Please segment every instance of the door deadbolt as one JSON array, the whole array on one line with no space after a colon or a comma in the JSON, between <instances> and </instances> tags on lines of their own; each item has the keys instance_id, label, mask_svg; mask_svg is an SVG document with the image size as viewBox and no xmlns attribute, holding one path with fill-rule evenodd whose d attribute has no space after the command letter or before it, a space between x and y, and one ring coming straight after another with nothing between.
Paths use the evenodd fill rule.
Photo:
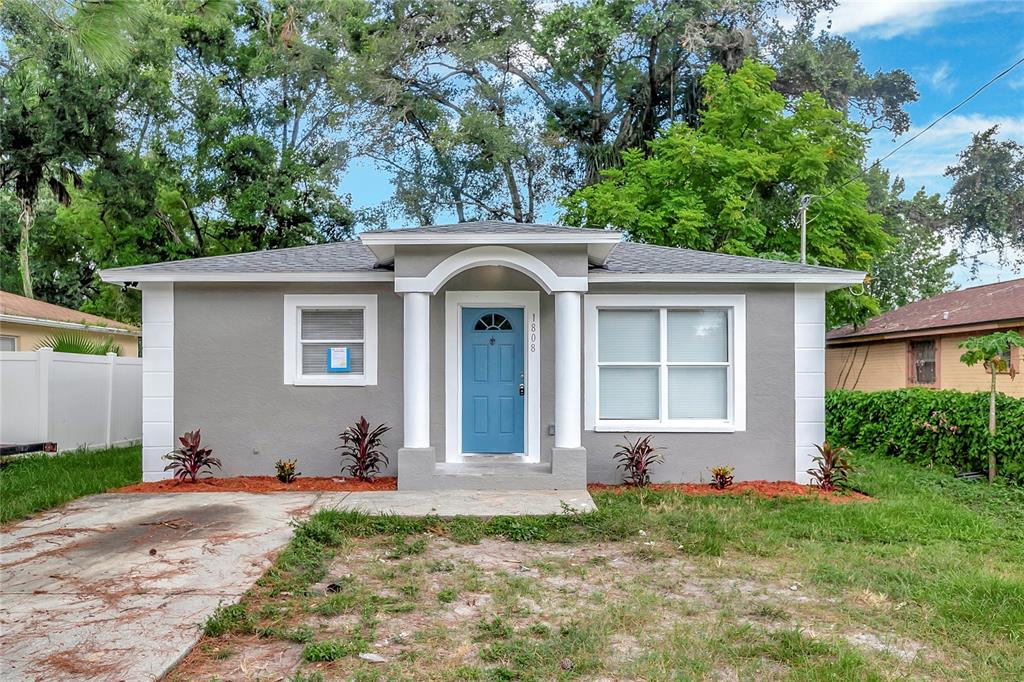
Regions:
<instances>
[{"instance_id":1,"label":"door deadbolt","mask_svg":"<svg viewBox=\"0 0 1024 682\"><path fill-rule=\"evenodd\" d=\"M519 388L519 395L524 397L525 393L525 385L520 383Z\"/></svg>"}]
</instances>

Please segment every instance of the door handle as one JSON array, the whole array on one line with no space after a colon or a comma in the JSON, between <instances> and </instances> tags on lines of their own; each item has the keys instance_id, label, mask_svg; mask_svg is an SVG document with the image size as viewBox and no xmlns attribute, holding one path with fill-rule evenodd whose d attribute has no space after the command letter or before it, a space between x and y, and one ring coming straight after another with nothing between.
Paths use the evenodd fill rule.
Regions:
<instances>
[{"instance_id":1,"label":"door handle","mask_svg":"<svg viewBox=\"0 0 1024 682\"><path fill-rule=\"evenodd\" d=\"M519 388L519 395L524 397L525 393L525 385L520 383Z\"/></svg>"}]
</instances>

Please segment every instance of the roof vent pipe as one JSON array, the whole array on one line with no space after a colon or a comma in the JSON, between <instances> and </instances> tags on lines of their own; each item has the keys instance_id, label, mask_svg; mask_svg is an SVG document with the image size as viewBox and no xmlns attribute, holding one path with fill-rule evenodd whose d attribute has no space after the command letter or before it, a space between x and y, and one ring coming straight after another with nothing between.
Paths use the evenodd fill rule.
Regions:
<instances>
[{"instance_id":1,"label":"roof vent pipe","mask_svg":"<svg viewBox=\"0 0 1024 682\"><path fill-rule=\"evenodd\" d=\"M944 320L948 320L949 318L949 312L944 310L942 318Z\"/></svg>"}]
</instances>

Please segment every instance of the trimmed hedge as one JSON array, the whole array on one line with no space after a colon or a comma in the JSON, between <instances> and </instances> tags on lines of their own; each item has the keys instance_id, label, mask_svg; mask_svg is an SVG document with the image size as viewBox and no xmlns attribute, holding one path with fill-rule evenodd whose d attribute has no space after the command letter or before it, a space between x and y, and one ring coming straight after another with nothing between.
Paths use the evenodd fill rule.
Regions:
<instances>
[{"instance_id":1,"label":"trimmed hedge","mask_svg":"<svg viewBox=\"0 0 1024 682\"><path fill-rule=\"evenodd\" d=\"M887 454L918 464L947 464L963 471L987 471L990 442L995 447L998 473L1009 480L1024 484L1024 400L999 394L997 401L997 433L994 440L988 435L988 414L989 396L987 392L964 393L959 391L913 388L873 392L835 390L826 393L826 432L829 443Z\"/></svg>"}]
</instances>

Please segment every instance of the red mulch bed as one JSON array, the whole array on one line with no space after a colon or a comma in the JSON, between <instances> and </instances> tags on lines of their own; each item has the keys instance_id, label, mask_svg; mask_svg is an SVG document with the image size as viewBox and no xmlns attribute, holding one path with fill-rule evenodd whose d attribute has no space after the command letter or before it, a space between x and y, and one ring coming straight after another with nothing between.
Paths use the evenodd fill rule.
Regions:
<instances>
[{"instance_id":1,"label":"red mulch bed","mask_svg":"<svg viewBox=\"0 0 1024 682\"><path fill-rule=\"evenodd\" d=\"M803 485L788 481L771 482L762 480L738 482L723 490L716 489L710 483L651 484L648 489L661 491L672 490L686 495L703 496L730 496L750 495L766 498L816 497L834 503L867 502L875 499L855 491L827 493L813 486ZM619 494L628 490L635 490L635 487L623 485L589 484L587 487L590 492L608 492Z\"/></svg>"},{"instance_id":2,"label":"red mulch bed","mask_svg":"<svg viewBox=\"0 0 1024 682\"><path fill-rule=\"evenodd\" d=\"M388 491L397 489L397 477L381 477L369 482L353 478L331 477L300 477L291 483L283 483L271 476L244 476L225 478L209 477L200 479L195 483L178 481L173 479L135 484L112 490L112 492L128 493L191 492L248 492L257 493L290 491Z\"/></svg>"}]
</instances>

